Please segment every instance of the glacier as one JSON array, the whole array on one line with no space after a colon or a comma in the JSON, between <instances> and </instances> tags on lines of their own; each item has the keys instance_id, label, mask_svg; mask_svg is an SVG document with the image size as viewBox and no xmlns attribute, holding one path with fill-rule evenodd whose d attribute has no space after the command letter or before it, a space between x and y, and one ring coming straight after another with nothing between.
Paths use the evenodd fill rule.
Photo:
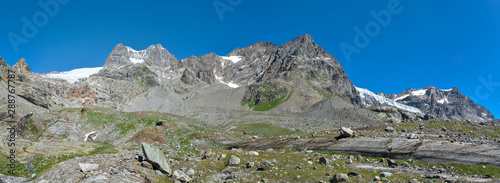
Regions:
<instances>
[{"instance_id":1,"label":"glacier","mask_svg":"<svg viewBox=\"0 0 500 183\"><path fill-rule=\"evenodd\" d=\"M360 93L360 97L363 99L363 103L369 107L369 106L372 106L365 101L370 100L379 104L383 104L393 106L400 109L415 113L421 115L424 113L417 108L405 105L394 101L390 99L386 98L382 96L377 95L367 89L355 87L358 92Z\"/></svg>"}]
</instances>

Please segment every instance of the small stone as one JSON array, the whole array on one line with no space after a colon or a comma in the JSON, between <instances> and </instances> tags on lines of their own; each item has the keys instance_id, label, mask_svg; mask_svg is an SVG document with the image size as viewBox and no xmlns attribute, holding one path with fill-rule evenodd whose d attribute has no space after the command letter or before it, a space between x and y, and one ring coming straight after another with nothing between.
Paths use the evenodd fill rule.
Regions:
<instances>
[{"instance_id":1,"label":"small stone","mask_svg":"<svg viewBox=\"0 0 500 183\"><path fill-rule=\"evenodd\" d=\"M109 173L109 174L113 175L118 173L118 170L115 168L111 167Z\"/></svg>"},{"instance_id":2,"label":"small stone","mask_svg":"<svg viewBox=\"0 0 500 183\"><path fill-rule=\"evenodd\" d=\"M363 161L363 157L362 156L358 154L357 157L357 161Z\"/></svg>"},{"instance_id":3,"label":"small stone","mask_svg":"<svg viewBox=\"0 0 500 183\"><path fill-rule=\"evenodd\" d=\"M271 152L275 150L273 148L269 148L265 150L268 152Z\"/></svg>"},{"instance_id":4,"label":"small stone","mask_svg":"<svg viewBox=\"0 0 500 183\"><path fill-rule=\"evenodd\" d=\"M96 170L99 166L99 164L87 164L79 163L80 169L81 167L82 172L88 172Z\"/></svg>"},{"instance_id":5,"label":"small stone","mask_svg":"<svg viewBox=\"0 0 500 183\"><path fill-rule=\"evenodd\" d=\"M420 183L417 179L413 179L408 182L410 183Z\"/></svg>"},{"instance_id":6,"label":"small stone","mask_svg":"<svg viewBox=\"0 0 500 183\"><path fill-rule=\"evenodd\" d=\"M381 178L379 176L375 176L373 180L376 181L380 180Z\"/></svg>"},{"instance_id":7,"label":"small stone","mask_svg":"<svg viewBox=\"0 0 500 183\"><path fill-rule=\"evenodd\" d=\"M392 175L392 173L388 172L382 172L381 175L381 177L391 177Z\"/></svg>"},{"instance_id":8,"label":"small stone","mask_svg":"<svg viewBox=\"0 0 500 183\"><path fill-rule=\"evenodd\" d=\"M319 159L319 163L323 165L329 165L330 161L330 160L324 157L322 157Z\"/></svg>"},{"instance_id":9,"label":"small stone","mask_svg":"<svg viewBox=\"0 0 500 183\"><path fill-rule=\"evenodd\" d=\"M143 161L141 164L142 167L147 168L152 170L153 169L153 165L146 161Z\"/></svg>"},{"instance_id":10,"label":"small stone","mask_svg":"<svg viewBox=\"0 0 500 183\"><path fill-rule=\"evenodd\" d=\"M172 179L181 181L182 182L190 182L192 179L183 172L179 170L175 170L172 175Z\"/></svg>"},{"instance_id":11,"label":"small stone","mask_svg":"<svg viewBox=\"0 0 500 183\"><path fill-rule=\"evenodd\" d=\"M398 165L397 161L393 159L389 159L388 161L388 165L392 167L394 167L398 166Z\"/></svg>"},{"instance_id":12,"label":"small stone","mask_svg":"<svg viewBox=\"0 0 500 183\"><path fill-rule=\"evenodd\" d=\"M360 173L356 171L352 171L347 174L350 176L359 176L360 174Z\"/></svg>"},{"instance_id":13,"label":"small stone","mask_svg":"<svg viewBox=\"0 0 500 183\"><path fill-rule=\"evenodd\" d=\"M306 162L310 165L312 165L314 163L311 161Z\"/></svg>"},{"instance_id":14,"label":"small stone","mask_svg":"<svg viewBox=\"0 0 500 183\"><path fill-rule=\"evenodd\" d=\"M231 166L237 165L240 164L240 158L236 157L238 156L232 155L231 156L228 161L228 165Z\"/></svg>"},{"instance_id":15,"label":"small stone","mask_svg":"<svg viewBox=\"0 0 500 183\"><path fill-rule=\"evenodd\" d=\"M407 129L402 129L402 132L407 132Z\"/></svg>"},{"instance_id":16,"label":"small stone","mask_svg":"<svg viewBox=\"0 0 500 183\"><path fill-rule=\"evenodd\" d=\"M253 162L247 162L246 165L247 168L250 168L254 166L256 164Z\"/></svg>"},{"instance_id":17,"label":"small stone","mask_svg":"<svg viewBox=\"0 0 500 183\"><path fill-rule=\"evenodd\" d=\"M447 172L446 169L442 168L439 168L437 172L440 173L446 173Z\"/></svg>"},{"instance_id":18,"label":"small stone","mask_svg":"<svg viewBox=\"0 0 500 183\"><path fill-rule=\"evenodd\" d=\"M189 175L194 175L195 173L196 172L192 169L189 169L186 173L186 175L191 176Z\"/></svg>"},{"instance_id":19,"label":"small stone","mask_svg":"<svg viewBox=\"0 0 500 183\"><path fill-rule=\"evenodd\" d=\"M431 179L438 178L442 178L437 174L427 174L426 173L425 178Z\"/></svg>"},{"instance_id":20,"label":"small stone","mask_svg":"<svg viewBox=\"0 0 500 183\"><path fill-rule=\"evenodd\" d=\"M442 127L442 131L444 131L444 132L448 130L444 127Z\"/></svg>"},{"instance_id":21,"label":"small stone","mask_svg":"<svg viewBox=\"0 0 500 183\"><path fill-rule=\"evenodd\" d=\"M156 175L163 176L164 175L161 171L157 170L155 170Z\"/></svg>"},{"instance_id":22,"label":"small stone","mask_svg":"<svg viewBox=\"0 0 500 183\"><path fill-rule=\"evenodd\" d=\"M308 154L312 154L313 152L313 150L306 150L305 153Z\"/></svg>"},{"instance_id":23,"label":"small stone","mask_svg":"<svg viewBox=\"0 0 500 183\"><path fill-rule=\"evenodd\" d=\"M352 164L353 163L351 159L348 159L346 163L348 164Z\"/></svg>"},{"instance_id":24,"label":"small stone","mask_svg":"<svg viewBox=\"0 0 500 183\"><path fill-rule=\"evenodd\" d=\"M254 151L249 151L248 154L251 155L257 156L260 154L258 152Z\"/></svg>"},{"instance_id":25,"label":"small stone","mask_svg":"<svg viewBox=\"0 0 500 183\"><path fill-rule=\"evenodd\" d=\"M385 129L385 131L390 132L394 132L395 130L393 127L389 126L388 125Z\"/></svg>"},{"instance_id":26,"label":"small stone","mask_svg":"<svg viewBox=\"0 0 500 183\"><path fill-rule=\"evenodd\" d=\"M302 177L299 175L297 175L296 179L300 179Z\"/></svg>"}]
</instances>

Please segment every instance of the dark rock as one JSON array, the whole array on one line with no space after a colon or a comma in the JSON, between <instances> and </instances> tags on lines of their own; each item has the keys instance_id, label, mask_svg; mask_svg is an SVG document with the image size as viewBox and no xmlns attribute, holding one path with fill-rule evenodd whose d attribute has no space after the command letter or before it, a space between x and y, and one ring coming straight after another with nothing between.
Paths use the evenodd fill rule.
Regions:
<instances>
[{"instance_id":1,"label":"dark rock","mask_svg":"<svg viewBox=\"0 0 500 183\"><path fill-rule=\"evenodd\" d=\"M352 171L347 174L350 176L359 176L360 174L360 173L356 171Z\"/></svg>"},{"instance_id":2,"label":"dark rock","mask_svg":"<svg viewBox=\"0 0 500 183\"><path fill-rule=\"evenodd\" d=\"M393 159L389 159L388 161L388 165L392 167L398 166L398 165L397 161Z\"/></svg>"},{"instance_id":3,"label":"dark rock","mask_svg":"<svg viewBox=\"0 0 500 183\"><path fill-rule=\"evenodd\" d=\"M324 157L322 157L319 159L319 163L323 165L329 165L330 161L330 160Z\"/></svg>"}]
</instances>

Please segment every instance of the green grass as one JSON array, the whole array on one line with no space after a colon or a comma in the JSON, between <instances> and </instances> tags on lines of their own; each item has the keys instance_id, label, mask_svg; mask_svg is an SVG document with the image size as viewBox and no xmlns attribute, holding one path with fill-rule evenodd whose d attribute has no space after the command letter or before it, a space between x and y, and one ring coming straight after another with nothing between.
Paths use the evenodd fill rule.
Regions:
<instances>
[{"instance_id":1,"label":"green grass","mask_svg":"<svg viewBox=\"0 0 500 183\"><path fill-rule=\"evenodd\" d=\"M264 123L252 123L248 124L243 124L237 125L237 127L231 131L238 132L244 132L265 137L276 137L280 136L291 135L297 133L297 132L287 129L278 127L270 124Z\"/></svg>"},{"instance_id":2,"label":"green grass","mask_svg":"<svg viewBox=\"0 0 500 183\"><path fill-rule=\"evenodd\" d=\"M282 95L280 98L257 105L252 109L255 111L268 111L278 106L283 103L287 102L292 95L293 93L293 91L286 95Z\"/></svg>"}]
</instances>

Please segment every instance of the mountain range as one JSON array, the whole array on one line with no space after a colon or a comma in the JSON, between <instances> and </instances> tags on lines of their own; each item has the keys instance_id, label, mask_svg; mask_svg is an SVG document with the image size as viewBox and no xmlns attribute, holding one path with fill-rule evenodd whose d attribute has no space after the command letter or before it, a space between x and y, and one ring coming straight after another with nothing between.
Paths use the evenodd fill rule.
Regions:
<instances>
[{"instance_id":1,"label":"mountain range","mask_svg":"<svg viewBox=\"0 0 500 183\"><path fill-rule=\"evenodd\" d=\"M294 124L299 126L307 124L323 126L346 124L363 126L377 121L396 122L431 118L435 119L482 122L494 120L493 114L481 105L475 103L456 88L443 90L430 86L423 89L408 89L398 94L375 94L366 89L355 87L336 58L317 44L307 33L279 46L268 42L259 42L244 48L236 48L224 57L211 53L179 60L160 44L151 46L144 50L138 51L119 43L111 52L102 67L77 69L66 72L53 72L46 74L33 73L23 58L11 68L4 60L0 58L0 67L2 71L0 86L5 91L7 78L6 69L12 69L16 71L19 89L16 94L23 99L19 104L19 112L45 111L56 108L77 108L97 106L130 112L137 111L157 111L189 116L217 124L224 124L234 120L249 121L266 121L283 126ZM6 98L6 93L2 93L2 97ZM399 115L389 114L395 112Z\"/></svg>"}]
</instances>

